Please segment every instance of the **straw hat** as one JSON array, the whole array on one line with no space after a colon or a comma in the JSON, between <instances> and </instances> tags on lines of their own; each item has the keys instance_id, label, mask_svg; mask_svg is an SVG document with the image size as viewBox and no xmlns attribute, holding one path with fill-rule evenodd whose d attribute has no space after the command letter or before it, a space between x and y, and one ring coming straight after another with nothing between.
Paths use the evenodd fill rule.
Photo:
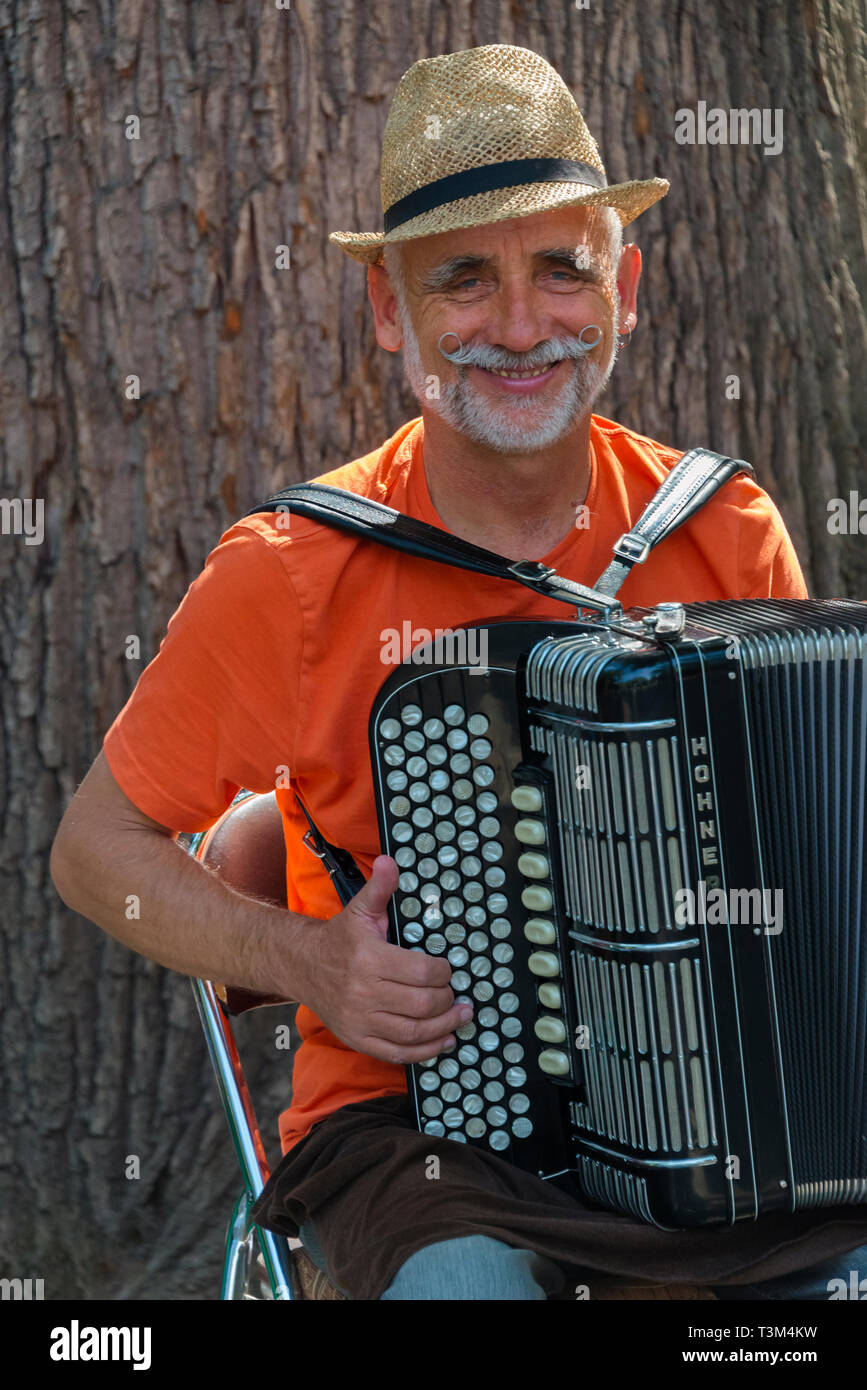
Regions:
<instances>
[{"instance_id":1,"label":"straw hat","mask_svg":"<svg viewBox=\"0 0 867 1390\"><path fill-rule=\"evenodd\" d=\"M564 206L613 206L624 226L668 193L669 181L658 178L609 185L597 147L568 88L552 66L537 53L520 47L494 44L418 61L400 79L387 119L382 148L381 187L384 233L332 232L329 239L356 260L366 264L380 263L384 244L532 214Z\"/></svg>"}]
</instances>

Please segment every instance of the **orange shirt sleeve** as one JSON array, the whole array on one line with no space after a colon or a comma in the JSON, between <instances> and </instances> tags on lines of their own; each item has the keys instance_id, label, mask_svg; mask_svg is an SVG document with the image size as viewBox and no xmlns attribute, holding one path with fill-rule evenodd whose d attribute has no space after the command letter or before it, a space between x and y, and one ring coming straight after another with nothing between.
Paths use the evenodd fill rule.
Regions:
<instances>
[{"instance_id":1,"label":"orange shirt sleeve","mask_svg":"<svg viewBox=\"0 0 867 1390\"><path fill-rule=\"evenodd\" d=\"M738 598L809 598L803 574L792 542L780 513L769 495L752 482L749 489L755 494L742 509L738 543Z\"/></svg>"},{"instance_id":2,"label":"orange shirt sleeve","mask_svg":"<svg viewBox=\"0 0 867 1390\"><path fill-rule=\"evenodd\" d=\"M104 737L103 750L113 775L129 799L150 817L177 831L205 830L217 820L241 786L256 792L273 791L281 769L292 765L303 647L303 619L291 580L275 548L252 527L237 524L224 533L171 618L158 653L142 673L132 693Z\"/></svg>"}]
</instances>

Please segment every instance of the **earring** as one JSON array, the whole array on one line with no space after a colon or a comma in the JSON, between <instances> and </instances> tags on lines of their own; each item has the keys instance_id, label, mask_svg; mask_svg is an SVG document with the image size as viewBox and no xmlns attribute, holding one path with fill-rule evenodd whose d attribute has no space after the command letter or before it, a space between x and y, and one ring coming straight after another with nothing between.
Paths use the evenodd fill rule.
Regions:
<instances>
[{"instance_id":1,"label":"earring","mask_svg":"<svg viewBox=\"0 0 867 1390\"><path fill-rule=\"evenodd\" d=\"M627 326L627 332L625 333L618 332L617 336L618 340L618 347L622 347L630 343L633 330L631 326Z\"/></svg>"}]
</instances>

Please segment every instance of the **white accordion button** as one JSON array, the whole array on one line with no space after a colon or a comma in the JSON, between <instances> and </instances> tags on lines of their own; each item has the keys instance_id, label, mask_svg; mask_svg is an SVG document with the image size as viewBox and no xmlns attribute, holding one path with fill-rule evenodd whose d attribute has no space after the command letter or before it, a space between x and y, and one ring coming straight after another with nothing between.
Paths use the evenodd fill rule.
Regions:
<instances>
[{"instance_id":1,"label":"white accordion button","mask_svg":"<svg viewBox=\"0 0 867 1390\"><path fill-rule=\"evenodd\" d=\"M549 1016L542 1016L535 1022L534 1029L536 1036L542 1041L548 1043L561 1043L565 1041L566 1031L564 1023L559 1019Z\"/></svg>"},{"instance_id":2,"label":"white accordion button","mask_svg":"<svg viewBox=\"0 0 867 1390\"><path fill-rule=\"evenodd\" d=\"M524 934L527 940L536 945L554 945L556 938L556 933L553 924L550 920L541 918L531 918L524 924Z\"/></svg>"},{"instance_id":3,"label":"white accordion button","mask_svg":"<svg viewBox=\"0 0 867 1390\"><path fill-rule=\"evenodd\" d=\"M538 788L530 786L518 786L512 791L511 796L512 805L521 812L536 812L542 809L542 796Z\"/></svg>"},{"instance_id":4,"label":"white accordion button","mask_svg":"<svg viewBox=\"0 0 867 1390\"><path fill-rule=\"evenodd\" d=\"M541 1070L550 1075L557 1076L569 1075L569 1061L567 1055L562 1051L551 1049L547 1049L540 1054L538 1061Z\"/></svg>"},{"instance_id":5,"label":"white accordion button","mask_svg":"<svg viewBox=\"0 0 867 1390\"><path fill-rule=\"evenodd\" d=\"M561 995L559 985L552 983L544 983L539 986L538 993L539 1000L542 1005L550 1009L559 1010L561 1007Z\"/></svg>"},{"instance_id":6,"label":"white accordion button","mask_svg":"<svg viewBox=\"0 0 867 1390\"><path fill-rule=\"evenodd\" d=\"M549 867L548 860L542 855L534 853L525 853L519 856L517 864L518 870L524 877L536 879L547 878L549 874Z\"/></svg>"},{"instance_id":7,"label":"white accordion button","mask_svg":"<svg viewBox=\"0 0 867 1390\"><path fill-rule=\"evenodd\" d=\"M530 970L533 974L546 978L552 978L560 975L560 967L558 957L550 952L534 952L529 956L528 965Z\"/></svg>"},{"instance_id":8,"label":"white accordion button","mask_svg":"<svg viewBox=\"0 0 867 1390\"><path fill-rule=\"evenodd\" d=\"M515 836L522 844L535 845L543 845L546 840L545 827L542 821L530 819L520 819L515 826Z\"/></svg>"},{"instance_id":9,"label":"white accordion button","mask_svg":"<svg viewBox=\"0 0 867 1390\"><path fill-rule=\"evenodd\" d=\"M521 892L521 903L529 910L535 912L549 912L553 906L553 900L551 892L546 888L536 885L530 885Z\"/></svg>"}]
</instances>

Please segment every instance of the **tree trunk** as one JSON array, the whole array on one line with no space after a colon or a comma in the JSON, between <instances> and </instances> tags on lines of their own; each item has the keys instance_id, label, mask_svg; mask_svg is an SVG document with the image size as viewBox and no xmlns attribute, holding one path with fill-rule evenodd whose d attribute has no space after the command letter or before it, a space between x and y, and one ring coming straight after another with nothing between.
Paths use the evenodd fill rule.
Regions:
<instances>
[{"instance_id":1,"label":"tree trunk","mask_svg":"<svg viewBox=\"0 0 867 1390\"><path fill-rule=\"evenodd\" d=\"M729 0L696 13L681 0L590 0L587 10L563 0L381 0L377 3L247 0L207 4L113 0L101 5L5 0L0 5L0 312L0 497L44 500L44 540L31 546L20 533L2 535L2 889L5 911L1 1275L45 1278L45 1298L216 1298L223 1236L239 1180L187 981L129 952L61 905L48 876L48 850L64 808L222 530L271 490L369 451L419 409L403 384L399 358L377 350L363 269L326 241L329 231L380 227L379 147L390 100L401 73L418 58L498 41L534 48L566 79L599 142L610 180L665 175L672 191L629 232L645 256L637 327L600 412L681 449L698 443L748 459L783 511L815 595L867 595L865 537L830 533L828 501L867 488L861 445L866 435L867 23L864 0ZM676 112L707 108L771 108L784 112L784 149L675 142ZM275 1010L244 1018L239 1030L272 1159L279 1157L275 1116L288 1100L285 1054L274 1049ZM141 1178L124 1176L129 1154L141 1157ZM140 660L126 657L131 634L141 638ZM290 248L290 268L278 269L279 247Z\"/></svg>"}]
</instances>

